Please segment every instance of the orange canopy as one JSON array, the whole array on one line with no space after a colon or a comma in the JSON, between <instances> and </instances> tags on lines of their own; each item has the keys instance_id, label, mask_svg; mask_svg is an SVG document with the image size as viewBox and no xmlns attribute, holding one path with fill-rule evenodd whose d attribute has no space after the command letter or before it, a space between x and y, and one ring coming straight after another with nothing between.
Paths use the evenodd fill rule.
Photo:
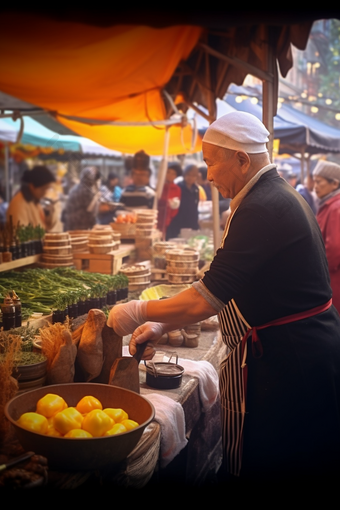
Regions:
<instances>
[{"instance_id":1,"label":"orange canopy","mask_svg":"<svg viewBox=\"0 0 340 510\"><path fill-rule=\"evenodd\" d=\"M196 26L172 26L161 28L134 25L92 26L74 22L64 22L35 15L16 18L15 13L2 13L0 37L0 90L55 114L57 120L80 135L91 139L109 148L126 153L133 153L142 148L151 155L163 154L165 123L156 123L167 119L162 90L172 76L180 61L187 58L200 37L203 29ZM168 154L179 154L201 150L199 136L192 145L193 135L192 126L178 124L169 127L169 145Z\"/></svg>"}]
</instances>

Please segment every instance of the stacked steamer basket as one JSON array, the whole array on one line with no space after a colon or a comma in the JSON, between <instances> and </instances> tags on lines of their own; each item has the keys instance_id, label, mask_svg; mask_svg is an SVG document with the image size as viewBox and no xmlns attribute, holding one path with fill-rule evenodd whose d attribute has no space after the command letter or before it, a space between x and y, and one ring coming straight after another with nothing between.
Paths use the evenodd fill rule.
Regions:
<instances>
[{"instance_id":1,"label":"stacked steamer basket","mask_svg":"<svg viewBox=\"0 0 340 510\"><path fill-rule=\"evenodd\" d=\"M136 237L151 237L156 230L158 213L157 209L153 210L149 209L142 209L140 210L136 210Z\"/></svg>"},{"instance_id":2,"label":"stacked steamer basket","mask_svg":"<svg viewBox=\"0 0 340 510\"><path fill-rule=\"evenodd\" d=\"M136 256L138 261L152 260L153 245L156 239L158 234L157 227L157 218L158 212L157 210L143 209L135 210L136 216L136 229L135 240Z\"/></svg>"},{"instance_id":3,"label":"stacked steamer basket","mask_svg":"<svg viewBox=\"0 0 340 510\"><path fill-rule=\"evenodd\" d=\"M165 270L166 268L167 263L166 258L166 251L177 248L175 243L173 243L165 241L162 241L154 243L153 248L153 264L155 269Z\"/></svg>"},{"instance_id":4,"label":"stacked steamer basket","mask_svg":"<svg viewBox=\"0 0 340 510\"><path fill-rule=\"evenodd\" d=\"M129 292L136 292L141 293L150 283L150 276L151 274L149 265L146 263L138 263L133 265L123 265L120 270L120 273L124 274L128 279L128 286Z\"/></svg>"},{"instance_id":5,"label":"stacked steamer basket","mask_svg":"<svg viewBox=\"0 0 340 510\"><path fill-rule=\"evenodd\" d=\"M160 241L153 244L153 254L152 259L153 267L151 271L152 273L152 279L157 281L161 281L163 280L167 281L167 276L166 267L167 263L165 254L167 250L174 249L176 248L176 244L170 242L164 241Z\"/></svg>"},{"instance_id":6,"label":"stacked steamer basket","mask_svg":"<svg viewBox=\"0 0 340 510\"><path fill-rule=\"evenodd\" d=\"M118 249L121 243L121 235L119 232L115 232L111 226L109 225L95 225L91 231L90 232L91 235L102 235L111 236L113 244L112 249L113 250L114 250Z\"/></svg>"},{"instance_id":7,"label":"stacked steamer basket","mask_svg":"<svg viewBox=\"0 0 340 510\"><path fill-rule=\"evenodd\" d=\"M92 230L89 234L89 241L88 245L90 253L97 254L107 254L116 248L116 244L113 240L112 233L105 230Z\"/></svg>"},{"instance_id":8,"label":"stacked steamer basket","mask_svg":"<svg viewBox=\"0 0 340 510\"><path fill-rule=\"evenodd\" d=\"M87 230L75 230L73 231L69 231L70 238L71 242L72 250L73 253L84 253L88 252L88 241L89 231Z\"/></svg>"},{"instance_id":9,"label":"stacked steamer basket","mask_svg":"<svg viewBox=\"0 0 340 510\"><path fill-rule=\"evenodd\" d=\"M195 281L199 266L199 252L190 248L186 248L182 249L171 249L166 251L166 258L167 264L166 269L169 283L179 284L184 283L191 283Z\"/></svg>"},{"instance_id":10,"label":"stacked steamer basket","mask_svg":"<svg viewBox=\"0 0 340 510\"><path fill-rule=\"evenodd\" d=\"M72 266L74 262L73 260L71 240L68 231L63 233L46 233L44 237L43 250L41 258L41 266L48 268L53 268L63 266Z\"/></svg>"}]
</instances>

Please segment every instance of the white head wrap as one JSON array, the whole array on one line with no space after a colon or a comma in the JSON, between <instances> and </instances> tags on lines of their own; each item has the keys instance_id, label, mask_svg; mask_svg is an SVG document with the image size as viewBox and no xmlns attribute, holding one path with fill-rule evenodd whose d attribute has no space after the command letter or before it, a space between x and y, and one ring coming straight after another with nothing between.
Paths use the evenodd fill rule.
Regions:
<instances>
[{"instance_id":1,"label":"white head wrap","mask_svg":"<svg viewBox=\"0 0 340 510\"><path fill-rule=\"evenodd\" d=\"M256 117L250 113L236 111L227 114L214 121L208 128L203 138L203 141L218 146L234 150L242 150L247 153L262 153L267 151L266 143L269 141L269 133L262 122Z\"/></svg>"}]
</instances>

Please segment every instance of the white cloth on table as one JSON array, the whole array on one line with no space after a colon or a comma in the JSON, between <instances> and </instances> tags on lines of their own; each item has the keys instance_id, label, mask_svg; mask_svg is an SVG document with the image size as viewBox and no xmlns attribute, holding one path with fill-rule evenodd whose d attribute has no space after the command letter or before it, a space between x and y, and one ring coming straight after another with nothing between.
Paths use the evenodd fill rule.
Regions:
<instances>
[{"instance_id":1,"label":"white cloth on table","mask_svg":"<svg viewBox=\"0 0 340 510\"><path fill-rule=\"evenodd\" d=\"M155 409L155 415L154 419L160 424L161 428L160 455L160 464L162 468L166 467L181 450L186 446L188 441L185 435L185 420L183 408L178 402L166 396L155 393L151 393L145 396L153 405Z\"/></svg>"},{"instance_id":2,"label":"white cloth on table","mask_svg":"<svg viewBox=\"0 0 340 510\"><path fill-rule=\"evenodd\" d=\"M211 363L205 360L201 360L197 361L179 358L177 363L184 368L186 374L197 378L198 380L199 395L202 406L204 412L208 411L216 401L219 396L219 382L218 373Z\"/></svg>"}]
</instances>

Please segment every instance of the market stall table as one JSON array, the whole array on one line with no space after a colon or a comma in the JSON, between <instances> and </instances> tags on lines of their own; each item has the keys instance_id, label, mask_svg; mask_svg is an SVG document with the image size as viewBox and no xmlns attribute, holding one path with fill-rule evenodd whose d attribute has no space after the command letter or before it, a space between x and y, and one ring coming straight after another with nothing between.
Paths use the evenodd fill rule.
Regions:
<instances>
[{"instance_id":1,"label":"market stall table","mask_svg":"<svg viewBox=\"0 0 340 510\"><path fill-rule=\"evenodd\" d=\"M156 395L169 398L178 403L183 408L185 420L185 436L188 440L187 444L164 469L162 465L161 452L162 427L156 419L147 426L139 442L136 447L123 463L108 470L85 472L56 471L49 469L47 487L65 489L88 488L93 485L103 486L107 485L125 488L143 488L153 483L181 480L181 483L194 484L202 484L219 469L222 457L219 398L205 413L202 409L202 404L200 396L199 378L184 372L180 387L169 390L158 390L145 385L145 363L140 362L140 393L147 398ZM220 363L225 356L226 350L218 330L202 331L199 340L199 344L197 348L175 347L168 345L159 345L159 350L178 354L180 360L207 361L218 371ZM13 450L12 455L17 455L20 448L14 436L6 445L7 452ZM124 337L122 349L126 351L129 337Z\"/></svg>"}]
</instances>

